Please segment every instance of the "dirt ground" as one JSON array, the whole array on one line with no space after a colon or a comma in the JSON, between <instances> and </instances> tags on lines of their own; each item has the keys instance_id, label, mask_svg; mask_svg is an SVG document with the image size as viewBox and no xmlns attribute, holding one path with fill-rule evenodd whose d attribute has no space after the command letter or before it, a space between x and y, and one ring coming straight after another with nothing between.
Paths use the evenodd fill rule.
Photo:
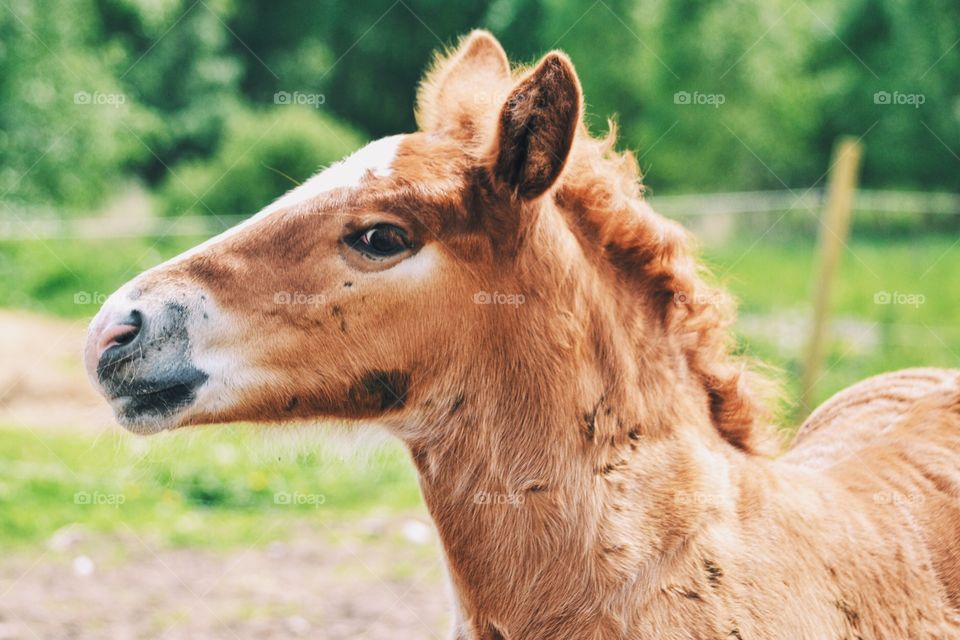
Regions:
<instances>
[{"instance_id":1,"label":"dirt ground","mask_svg":"<svg viewBox=\"0 0 960 640\"><path fill-rule=\"evenodd\" d=\"M82 531L62 531L53 537L44 552L0 560L0 640L55 639L246 639L313 638L322 640L444 638L449 624L439 551L429 525L421 520L397 519L388 521L351 523L335 530L309 531L288 541L228 552L188 549L157 550L134 534L108 538L84 535Z\"/></svg>"},{"instance_id":2,"label":"dirt ground","mask_svg":"<svg viewBox=\"0 0 960 640\"><path fill-rule=\"evenodd\" d=\"M115 426L108 406L95 392L87 380L81 364L81 352L87 324L86 320L65 321L25 312L0 310L0 424L41 429L68 427L72 429L99 430Z\"/></svg>"},{"instance_id":3,"label":"dirt ground","mask_svg":"<svg viewBox=\"0 0 960 640\"><path fill-rule=\"evenodd\" d=\"M92 534L75 525L55 533L41 550L0 555L0 640L65 639L181 639L314 638L323 640L445 638L449 605L445 592L440 552L432 526L421 514L406 517L368 518L300 531L287 541L230 551L159 547L132 532L111 538ZM117 428L105 403L92 390L82 370L79 357L87 322L57 320L22 312L0 311L0 425L30 429L69 428L93 432Z\"/></svg>"}]
</instances>

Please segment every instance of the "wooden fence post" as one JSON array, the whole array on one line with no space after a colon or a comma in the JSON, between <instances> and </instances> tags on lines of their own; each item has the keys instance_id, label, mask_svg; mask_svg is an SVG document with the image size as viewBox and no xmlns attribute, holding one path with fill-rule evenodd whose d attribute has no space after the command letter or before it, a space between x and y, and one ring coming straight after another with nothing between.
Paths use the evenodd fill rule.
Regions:
<instances>
[{"instance_id":1,"label":"wooden fence post","mask_svg":"<svg viewBox=\"0 0 960 640\"><path fill-rule=\"evenodd\" d=\"M801 400L805 414L813 409L815 387L819 381L832 291L840 260L850 230L852 209L862 148L858 140L851 138L841 138L836 145L830 171L825 207L819 231L817 279L815 283L814 310L808 347L803 370Z\"/></svg>"}]
</instances>

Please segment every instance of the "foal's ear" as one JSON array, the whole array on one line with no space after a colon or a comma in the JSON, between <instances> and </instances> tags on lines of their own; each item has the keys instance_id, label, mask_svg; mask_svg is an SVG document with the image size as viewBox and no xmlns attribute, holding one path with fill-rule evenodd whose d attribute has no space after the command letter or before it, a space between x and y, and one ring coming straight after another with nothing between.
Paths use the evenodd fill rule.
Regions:
<instances>
[{"instance_id":1,"label":"foal's ear","mask_svg":"<svg viewBox=\"0 0 960 640\"><path fill-rule=\"evenodd\" d=\"M526 201L540 196L557 180L569 155L581 114L581 89L571 62L563 53L551 52L521 80L511 93L500 112L495 143L492 172L495 184Z\"/></svg>"},{"instance_id":2,"label":"foal's ear","mask_svg":"<svg viewBox=\"0 0 960 640\"><path fill-rule=\"evenodd\" d=\"M509 87L510 67L508 59L501 45L492 34L484 30L475 30L460 41L459 45L451 54L439 56L421 84L417 96L416 119L420 128L425 131L436 131L447 127L459 131L463 124L478 121L480 114L490 107L490 95L495 95L499 86L506 83Z\"/></svg>"}]
</instances>

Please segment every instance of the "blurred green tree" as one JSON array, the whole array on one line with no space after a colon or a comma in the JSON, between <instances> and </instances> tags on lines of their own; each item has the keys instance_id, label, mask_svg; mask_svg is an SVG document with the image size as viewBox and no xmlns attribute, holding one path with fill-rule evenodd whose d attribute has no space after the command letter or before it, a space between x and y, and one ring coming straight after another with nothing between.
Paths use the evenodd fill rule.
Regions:
<instances>
[{"instance_id":1,"label":"blurred green tree","mask_svg":"<svg viewBox=\"0 0 960 640\"><path fill-rule=\"evenodd\" d=\"M465 5L437 0L385 0L363 3L291 0L281 5L215 0L75 0L68 11L52 0L10 0L0 11L0 193L4 202L24 212L30 204L63 210L96 207L123 179L138 178L173 199L164 209L181 210L189 205L173 185L172 173L213 176L240 136L237 126L264 126L267 110L290 109L277 97L297 93L312 97L314 110L279 117L297 122L319 149L315 154L286 133L291 148L278 169L301 181L335 149L350 147L361 138L412 130L416 85L434 53L476 26L492 29L515 61L529 62L553 47L567 50L577 66L585 89L588 123L597 134L605 132L607 115L619 117L622 146L635 149L655 191L805 188L822 177L838 135L864 135L867 148L862 182L868 186L960 190L960 6L954 1L856 0L840 5L823 0L593 0L483 0ZM251 201L222 202L223 209L249 211L267 195L236 185ZM325 130L340 131L342 121L346 146ZM302 165L292 162L291 153L305 153Z\"/></svg>"},{"instance_id":2,"label":"blurred green tree","mask_svg":"<svg viewBox=\"0 0 960 640\"><path fill-rule=\"evenodd\" d=\"M32 208L88 207L98 203L117 181L122 165L144 154L124 131L125 119L135 120L144 116L112 72L111 63L124 55L114 47L100 47L99 27L91 0L76 0L67 12L56 0L11 0L0 11L0 199L15 215L28 215Z\"/></svg>"},{"instance_id":3,"label":"blurred green tree","mask_svg":"<svg viewBox=\"0 0 960 640\"><path fill-rule=\"evenodd\" d=\"M921 3L896 0L856 0L838 8L836 34L823 34L811 44L810 74L819 79L825 93L823 112L818 120L817 140L821 150L840 134L863 136L867 151L864 158L863 182L873 185L959 190L960 186L960 10L960 4L951 0L931 0Z\"/></svg>"}]
</instances>

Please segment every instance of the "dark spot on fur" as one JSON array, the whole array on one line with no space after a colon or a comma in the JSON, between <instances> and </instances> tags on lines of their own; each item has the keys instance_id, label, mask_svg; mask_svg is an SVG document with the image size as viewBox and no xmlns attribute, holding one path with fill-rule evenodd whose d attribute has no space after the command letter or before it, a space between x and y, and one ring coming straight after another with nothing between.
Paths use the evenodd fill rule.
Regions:
<instances>
[{"instance_id":1,"label":"dark spot on fur","mask_svg":"<svg viewBox=\"0 0 960 640\"><path fill-rule=\"evenodd\" d=\"M353 285L352 281L347 281L343 283L343 285L345 288L349 288Z\"/></svg>"},{"instance_id":2,"label":"dark spot on fur","mask_svg":"<svg viewBox=\"0 0 960 640\"><path fill-rule=\"evenodd\" d=\"M587 440L592 441L594 437L595 431L595 414L589 413L585 413L584 416L585 429L585 433Z\"/></svg>"},{"instance_id":3,"label":"dark spot on fur","mask_svg":"<svg viewBox=\"0 0 960 640\"><path fill-rule=\"evenodd\" d=\"M702 600L702 598L698 592L691 590L687 590L683 592L684 597L694 600Z\"/></svg>"},{"instance_id":4,"label":"dark spot on fur","mask_svg":"<svg viewBox=\"0 0 960 640\"><path fill-rule=\"evenodd\" d=\"M409 389L410 379L409 374L395 370L389 371L372 371L364 375L349 391L349 398L352 405L361 413L385 411L401 408L405 405Z\"/></svg>"},{"instance_id":5,"label":"dark spot on fur","mask_svg":"<svg viewBox=\"0 0 960 640\"><path fill-rule=\"evenodd\" d=\"M615 468L615 464L608 463L601 468L598 473L601 475L607 475L611 473Z\"/></svg>"},{"instance_id":6,"label":"dark spot on fur","mask_svg":"<svg viewBox=\"0 0 960 640\"><path fill-rule=\"evenodd\" d=\"M529 487L528 491L532 493L540 493L546 491L546 486L538 484L534 484Z\"/></svg>"},{"instance_id":7,"label":"dark spot on fur","mask_svg":"<svg viewBox=\"0 0 960 640\"><path fill-rule=\"evenodd\" d=\"M300 401L299 396L292 396L284 408L286 412L290 412L294 410L299 405Z\"/></svg>"},{"instance_id":8,"label":"dark spot on fur","mask_svg":"<svg viewBox=\"0 0 960 640\"><path fill-rule=\"evenodd\" d=\"M737 626L734 626L732 630L729 633L727 637L736 640L743 640L743 639Z\"/></svg>"},{"instance_id":9,"label":"dark spot on fur","mask_svg":"<svg viewBox=\"0 0 960 640\"><path fill-rule=\"evenodd\" d=\"M340 324L340 328L341 332L346 333L347 331L347 324L345 319L341 319Z\"/></svg>"},{"instance_id":10,"label":"dark spot on fur","mask_svg":"<svg viewBox=\"0 0 960 640\"><path fill-rule=\"evenodd\" d=\"M706 558L703 563L706 571L709 584L713 587L719 587L721 580L723 577L723 571L716 563Z\"/></svg>"},{"instance_id":11,"label":"dark spot on fur","mask_svg":"<svg viewBox=\"0 0 960 640\"><path fill-rule=\"evenodd\" d=\"M586 427L585 432L586 436L589 441L592 441L594 437L596 429L596 421L597 415L604 401L604 397L602 394L601 396L591 411L584 414L584 422Z\"/></svg>"},{"instance_id":12,"label":"dark spot on fur","mask_svg":"<svg viewBox=\"0 0 960 640\"><path fill-rule=\"evenodd\" d=\"M465 397L463 393L459 393L456 397L453 402L449 411L449 415L453 415L459 411L465 401Z\"/></svg>"},{"instance_id":13,"label":"dark spot on fur","mask_svg":"<svg viewBox=\"0 0 960 640\"><path fill-rule=\"evenodd\" d=\"M331 311L332 315L336 317L341 317L343 312L342 308L338 305L334 305L333 307L332 305Z\"/></svg>"},{"instance_id":14,"label":"dark spot on fur","mask_svg":"<svg viewBox=\"0 0 960 640\"><path fill-rule=\"evenodd\" d=\"M639 434L637 430L633 429L628 432L628 437L632 440L639 440Z\"/></svg>"},{"instance_id":15,"label":"dark spot on fur","mask_svg":"<svg viewBox=\"0 0 960 640\"><path fill-rule=\"evenodd\" d=\"M859 624L859 615L849 604L842 600L835 602L835 605L844 615L851 627L858 628Z\"/></svg>"},{"instance_id":16,"label":"dark spot on fur","mask_svg":"<svg viewBox=\"0 0 960 640\"><path fill-rule=\"evenodd\" d=\"M486 632L486 636L485 640L505 640L505 638L501 632L492 624L488 624Z\"/></svg>"}]
</instances>

